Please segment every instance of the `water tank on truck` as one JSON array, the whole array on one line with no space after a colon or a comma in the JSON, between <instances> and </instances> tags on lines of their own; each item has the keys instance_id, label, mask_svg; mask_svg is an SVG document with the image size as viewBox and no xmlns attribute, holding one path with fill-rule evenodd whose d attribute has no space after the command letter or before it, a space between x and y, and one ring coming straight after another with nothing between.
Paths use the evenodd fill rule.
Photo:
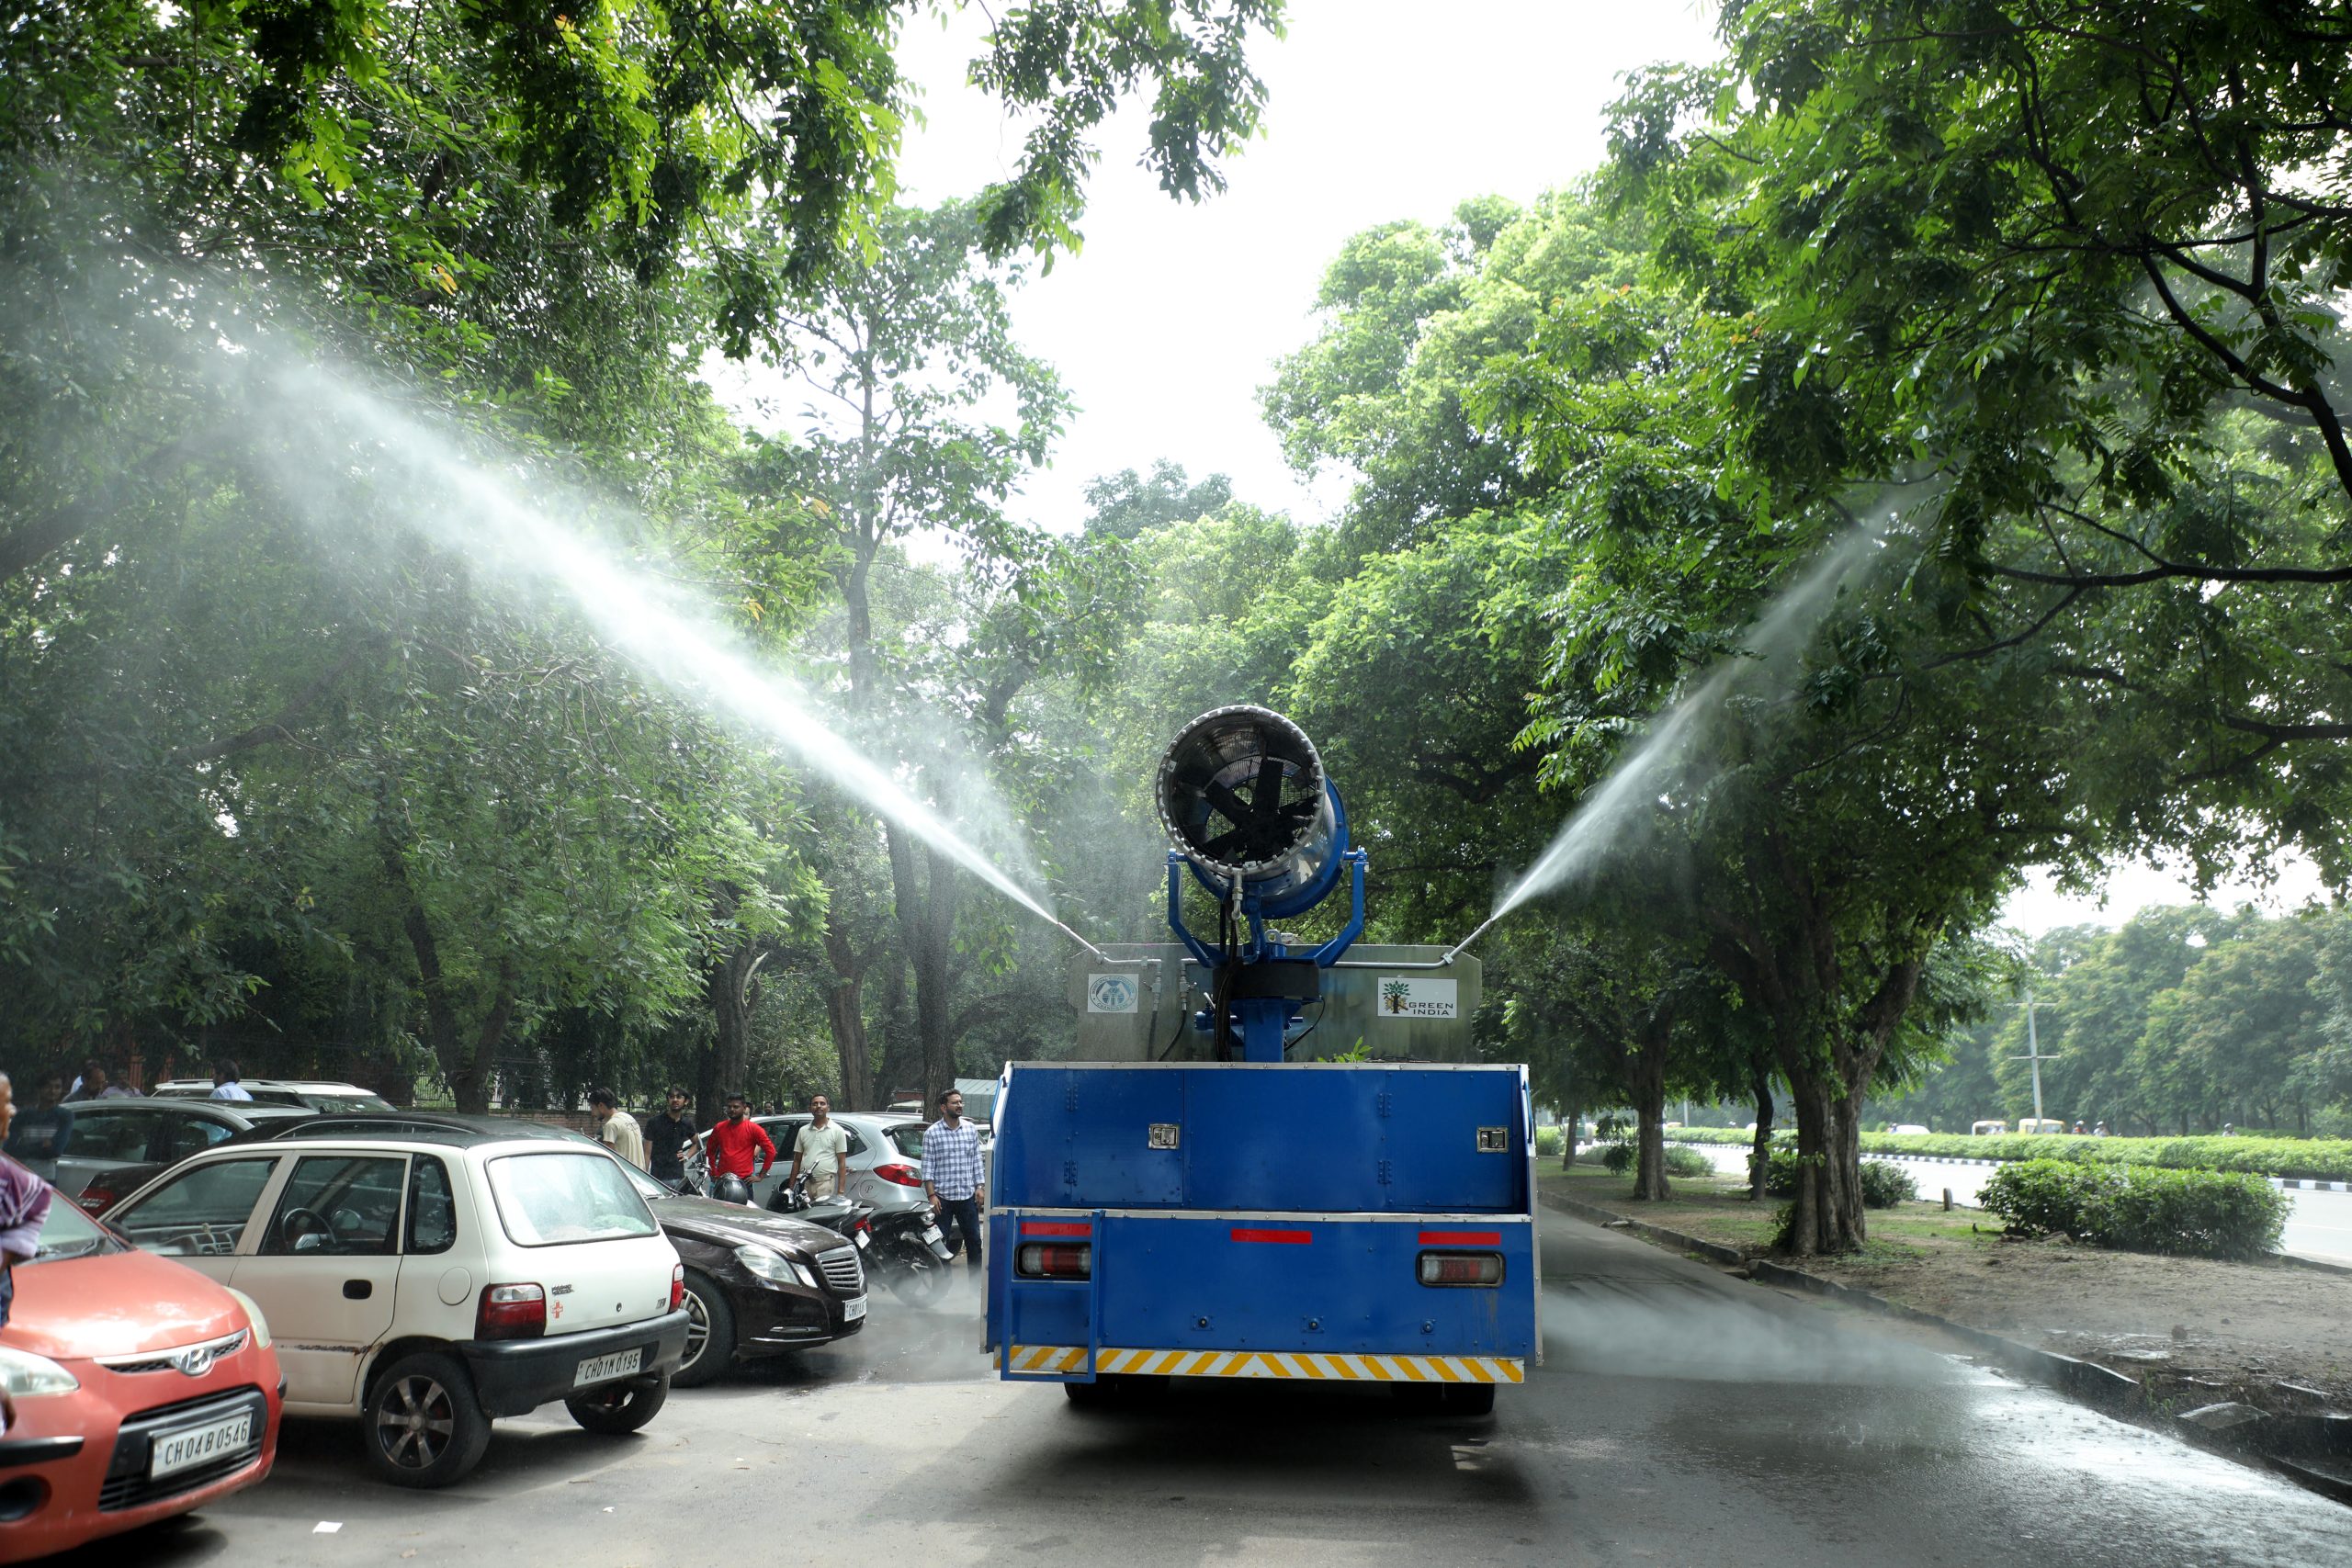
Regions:
<instances>
[{"instance_id":1,"label":"water tank on truck","mask_svg":"<svg viewBox=\"0 0 2352 1568\"><path fill-rule=\"evenodd\" d=\"M987 1343L1004 1379L1061 1382L1081 1403L1174 1377L1379 1382L1461 1414L1491 1410L1497 1386L1521 1382L1538 1352L1532 1107L1525 1067L1478 1063L1468 1032L1479 998L1478 961L1447 948L1363 944L1366 853L1350 846L1346 810L1316 748L1299 726L1262 706L1237 705L1201 715L1167 747L1155 781L1159 813L1169 836L1167 913L1172 942L1092 948L1074 962L1068 993L1078 1022L1076 1060L1008 1065L999 1081L989 1195ZM1319 942L1290 931L1344 886L1345 915Z\"/></svg>"}]
</instances>

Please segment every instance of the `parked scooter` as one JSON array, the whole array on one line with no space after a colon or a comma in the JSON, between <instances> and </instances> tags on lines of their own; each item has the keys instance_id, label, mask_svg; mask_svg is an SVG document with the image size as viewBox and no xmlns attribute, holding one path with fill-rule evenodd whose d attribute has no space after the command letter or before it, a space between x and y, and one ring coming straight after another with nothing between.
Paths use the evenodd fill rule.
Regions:
<instances>
[{"instance_id":1,"label":"parked scooter","mask_svg":"<svg viewBox=\"0 0 2352 1568\"><path fill-rule=\"evenodd\" d=\"M933 1215L922 1209L881 1212L839 1196L818 1200L807 1198L805 1178L779 1187L770 1203L772 1210L821 1224L853 1236L862 1249L869 1270L889 1287L896 1297L910 1305L929 1305L944 1295L952 1282L952 1255Z\"/></svg>"}]
</instances>

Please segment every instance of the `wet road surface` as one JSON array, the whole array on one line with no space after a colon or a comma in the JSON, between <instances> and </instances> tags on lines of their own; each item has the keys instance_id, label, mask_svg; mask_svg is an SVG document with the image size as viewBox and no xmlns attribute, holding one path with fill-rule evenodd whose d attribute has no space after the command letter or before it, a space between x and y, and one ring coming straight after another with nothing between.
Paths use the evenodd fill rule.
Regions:
<instances>
[{"instance_id":1,"label":"wet road surface","mask_svg":"<svg viewBox=\"0 0 2352 1568\"><path fill-rule=\"evenodd\" d=\"M529 1563L756 1568L828 1559L933 1565L1322 1563L1736 1564L1741 1568L2131 1564L2132 1568L2352 1564L2352 1510L2015 1383L1884 1324L1745 1284L1629 1239L1547 1213L1544 1226L1548 1364L1486 1420L1416 1416L1373 1391L1268 1384L1188 1387L1135 1409L1080 1414L1052 1388L989 1382L968 1319L910 1314L877 1295L870 1330L853 1340L673 1398L647 1432L626 1439L591 1438L555 1410L500 1425L482 1468L447 1493L401 1494L367 1477L346 1425L292 1423L274 1480L198 1517L59 1562L188 1565Z\"/></svg>"}]
</instances>

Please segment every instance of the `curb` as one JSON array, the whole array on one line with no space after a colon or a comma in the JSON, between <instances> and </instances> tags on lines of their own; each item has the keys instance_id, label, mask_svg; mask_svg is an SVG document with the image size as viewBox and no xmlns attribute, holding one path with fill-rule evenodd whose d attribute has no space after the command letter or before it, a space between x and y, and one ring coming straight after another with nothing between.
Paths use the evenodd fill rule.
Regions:
<instances>
[{"instance_id":1,"label":"curb","mask_svg":"<svg viewBox=\"0 0 2352 1568\"><path fill-rule=\"evenodd\" d=\"M1737 1248L1696 1238L1561 1195L1542 1194L1542 1201L1547 1205L1604 1228L1623 1229L1650 1240L1724 1265L1738 1266L1747 1260Z\"/></svg>"},{"instance_id":2,"label":"curb","mask_svg":"<svg viewBox=\"0 0 2352 1568\"><path fill-rule=\"evenodd\" d=\"M2266 1423L2291 1446L2289 1453L2270 1452L2245 1444L2214 1442L2192 1426L2163 1418L2139 1381L2098 1363L2040 1348L1880 1297L1871 1292L1765 1258L1746 1257L1739 1250L1657 1226L1564 1195L1540 1194L1543 1203L1604 1228L1624 1229L1668 1247L1723 1263L1744 1267L1751 1281L1787 1288L1895 1319L1935 1328L1975 1348L1989 1360L2025 1381L2047 1387L2110 1416L2140 1415L2147 1424L2183 1441L2270 1471L2308 1490L2352 1505L2352 1480L2301 1462L2318 1454L2352 1455L2352 1415L2268 1416ZM2338 1266L2298 1259L2297 1264L2330 1272L2352 1273Z\"/></svg>"}]
</instances>

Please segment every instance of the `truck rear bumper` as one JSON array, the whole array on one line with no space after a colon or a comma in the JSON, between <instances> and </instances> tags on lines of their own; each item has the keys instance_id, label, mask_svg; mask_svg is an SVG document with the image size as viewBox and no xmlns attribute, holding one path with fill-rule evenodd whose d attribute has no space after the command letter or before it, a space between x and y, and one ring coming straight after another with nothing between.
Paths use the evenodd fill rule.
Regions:
<instances>
[{"instance_id":1,"label":"truck rear bumper","mask_svg":"<svg viewBox=\"0 0 2352 1568\"><path fill-rule=\"evenodd\" d=\"M1244 1350L1103 1348L1099 1351L1093 1371L1099 1376L1124 1375L1306 1380L1312 1381L1442 1384L1515 1384L1525 1381L1525 1361L1512 1357ZM1001 1371L1032 1374L1085 1374L1088 1351L1085 1346L1015 1346L1009 1347L1000 1359Z\"/></svg>"}]
</instances>

